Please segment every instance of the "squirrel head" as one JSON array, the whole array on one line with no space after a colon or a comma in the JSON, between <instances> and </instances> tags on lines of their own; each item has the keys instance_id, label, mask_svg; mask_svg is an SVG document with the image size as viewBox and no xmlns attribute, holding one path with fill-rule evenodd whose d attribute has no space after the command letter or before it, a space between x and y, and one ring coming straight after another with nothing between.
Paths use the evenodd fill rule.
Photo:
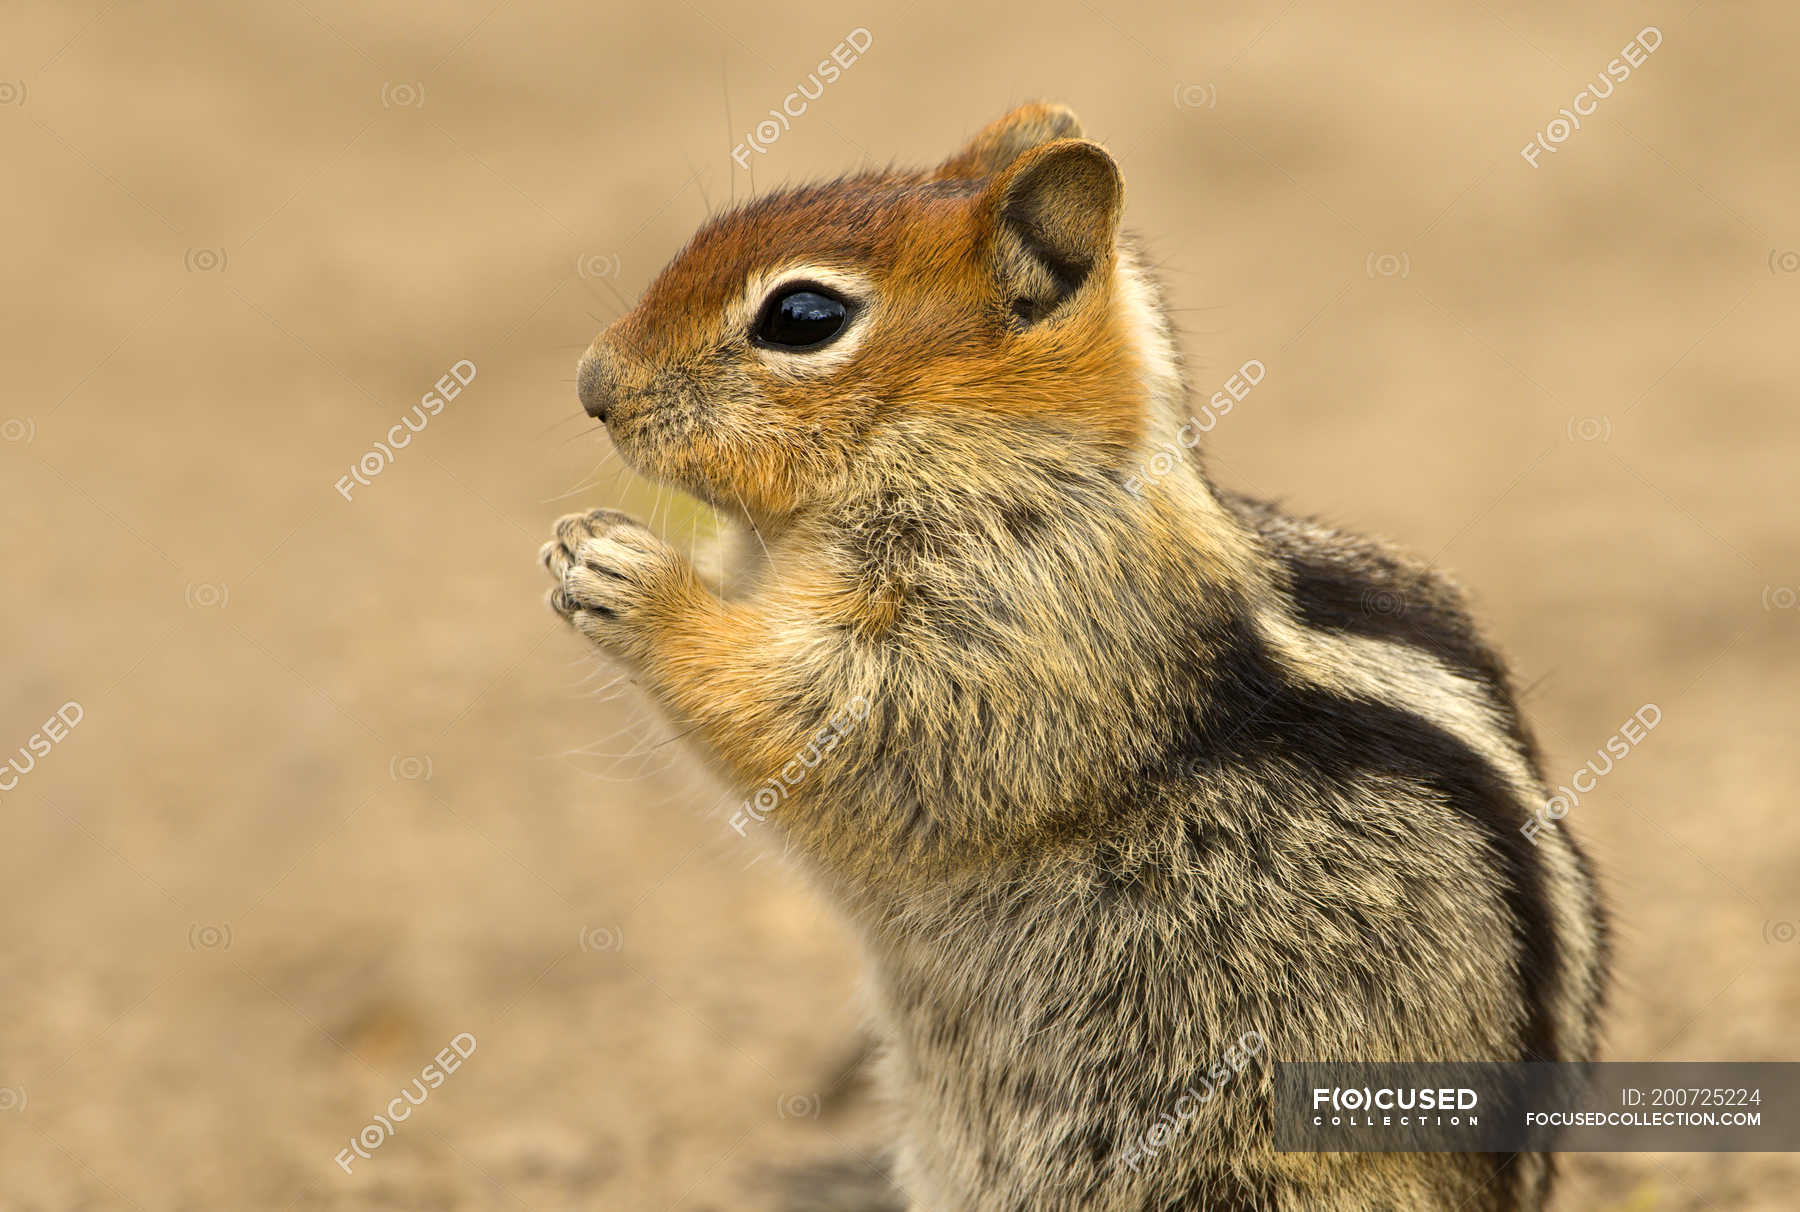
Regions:
<instances>
[{"instance_id":1,"label":"squirrel head","mask_svg":"<svg viewBox=\"0 0 1800 1212\"><path fill-rule=\"evenodd\" d=\"M1023 106L991 124L934 170L869 173L768 194L712 218L650 285L636 306L598 336L580 362L579 392L587 412L604 420L619 450L638 470L752 518L776 520L907 469L868 455L887 435L903 450L955 449L971 464L1035 434L1071 456L1121 466L1145 430L1140 306L1121 296L1119 234L1124 185L1117 165L1064 107L1042 103Z\"/></svg>"}]
</instances>

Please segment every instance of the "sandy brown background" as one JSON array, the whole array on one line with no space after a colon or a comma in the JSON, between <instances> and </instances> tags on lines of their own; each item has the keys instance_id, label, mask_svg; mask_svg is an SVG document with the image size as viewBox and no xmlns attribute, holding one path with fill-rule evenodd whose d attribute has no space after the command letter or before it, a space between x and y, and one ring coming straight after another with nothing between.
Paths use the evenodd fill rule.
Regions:
<instances>
[{"instance_id":1,"label":"sandy brown background","mask_svg":"<svg viewBox=\"0 0 1800 1212\"><path fill-rule=\"evenodd\" d=\"M875 1120L858 1099L823 1099L856 1023L851 942L788 869L726 827L727 803L634 692L547 612L535 550L560 512L622 502L685 541L704 525L691 506L630 477L574 401L573 362L707 213L753 188L730 151L854 27L870 31L869 51L753 164L756 189L874 162L934 160L1018 99L1064 98L1124 164L1131 222L1162 262L1202 392L1254 357L1269 379L1211 435L1217 477L1420 549L1459 574L1516 664L1560 780L1648 701L1664 722L1573 814L1618 905L1619 974L1609 1042L1613 1058L1795 1059L1800 992L1800 813L1795 813L1800 307L1795 6L1776 3L1326 3L755 6L516 0L54 3L0 9L4 380L1 755L73 699L85 717L0 803L0 1205L9 1208L739 1208L747 1168L869 1144ZM1573 1157L1561 1209L1791 1209L1800 1166L1783 1155ZM460 358L477 379L348 503L332 486ZM349 1176L332 1159L459 1032L477 1051ZM1647 24L1662 46L1535 169L1519 152Z\"/></svg>"}]
</instances>

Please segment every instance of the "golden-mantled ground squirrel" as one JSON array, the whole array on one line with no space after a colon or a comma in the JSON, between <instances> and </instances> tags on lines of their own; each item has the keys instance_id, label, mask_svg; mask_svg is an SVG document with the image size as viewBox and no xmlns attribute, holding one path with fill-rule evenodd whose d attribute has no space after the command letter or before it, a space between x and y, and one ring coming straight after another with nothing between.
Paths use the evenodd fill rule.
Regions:
<instances>
[{"instance_id":1,"label":"golden-mantled ground squirrel","mask_svg":"<svg viewBox=\"0 0 1800 1212\"><path fill-rule=\"evenodd\" d=\"M1608 961L1603 917L1589 867L1565 827L1521 832L1545 789L1501 661L1475 632L1454 585L1408 556L1216 489L1190 457L1147 475L1155 452L1188 449L1192 409L1158 290L1120 229L1121 171L1062 106L1032 104L1004 116L935 170L877 172L768 194L712 219L581 360L579 396L632 466L755 528L761 560L731 594L708 587L685 557L634 520L608 510L563 518L545 552L555 609L635 675L813 870L863 939L882 1084L899 1114L890 1195L812 1205L973 1212L1235 1209L1539 1209L1551 1180L1547 1155L1275 1153L1269 1140L1268 1067L1276 1060L1590 1059ZM1221 1063L1236 1079L1221 1096L1146 1153L1146 1132Z\"/></svg>"}]
</instances>

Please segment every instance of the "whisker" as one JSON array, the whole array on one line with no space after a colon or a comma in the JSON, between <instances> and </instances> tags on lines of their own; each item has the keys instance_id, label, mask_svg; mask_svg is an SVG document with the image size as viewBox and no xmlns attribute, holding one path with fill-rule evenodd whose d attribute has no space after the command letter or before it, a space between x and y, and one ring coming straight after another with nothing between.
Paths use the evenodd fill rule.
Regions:
<instances>
[{"instance_id":1,"label":"whisker","mask_svg":"<svg viewBox=\"0 0 1800 1212\"><path fill-rule=\"evenodd\" d=\"M734 139L728 83L726 54L721 50L720 77L727 129L726 146L734 146ZM729 199L735 204L735 174L730 174L728 178Z\"/></svg>"},{"instance_id":2,"label":"whisker","mask_svg":"<svg viewBox=\"0 0 1800 1212\"><path fill-rule=\"evenodd\" d=\"M668 504L668 491L667 486L659 483L656 487L656 497L651 510L651 529L660 533L662 528L658 519L665 514Z\"/></svg>"},{"instance_id":3,"label":"whisker","mask_svg":"<svg viewBox=\"0 0 1800 1212\"><path fill-rule=\"evenodd\" d=\"M607 467L616 451L616 447L594 469L590 474L570 490L539 502L541 504L551 504L590 490L600 482L600 473Z\"/></svg>"},{"instance_id":4,"label":"whisker","mask_svg":"<svg viewBox=\"0 0 1800 1212\"><path fill-rule=\"evenodd\" d=\"M732 492L737 499L745 521L761 546L770 565L773 569L773 557L751 514L736 487L732 485Z\"/></svg>"},{"instance_id":5,"label":"whisker","mask_svg":"<svg viewBox=\"0 0 1800 1212\"><path fill-rule=\"evenodd\" d=\"M540 439L547 436L555 429L573 422L591 420L584 412L573 415L562 417L540 430L535 436Z\"/></svg>"},{"instance_id":6,"label":"whisker","mask_svg":"<svg viewBox=\"0 0 1800 1212\"><path fill-rule=\"evenodd\" d=\"M705 210L708 216L712 215L713 208L704 184L700 178L700 170L694 163L685 146L682 150L684 161L690 169L691 177L700 193Z\"/></svg>"}]
</instances>

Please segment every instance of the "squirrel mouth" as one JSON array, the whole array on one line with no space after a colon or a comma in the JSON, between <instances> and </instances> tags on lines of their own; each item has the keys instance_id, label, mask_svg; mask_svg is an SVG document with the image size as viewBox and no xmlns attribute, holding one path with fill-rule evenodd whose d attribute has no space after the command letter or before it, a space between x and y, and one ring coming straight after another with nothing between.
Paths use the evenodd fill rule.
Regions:
<instances>
[{"instance_id":1,"label":"squirrel mouth","mask_svg":"<svg viewBox=\"0 0 1800 1212\"><path fill-rule=\"evenodd\" d=\"M596 416L615 439L626 429L634 428L641 432L646 422L653 421L662 410L655 407L655 401L649 398L649 393L639 392L621 393L614 394L600 414L591 414Z\"/></svg>"},{"instance_id":2,"label":"squirrel mouth","mask_svg":"<svg viewBox=\"0 0 1800 1212\"><path fill-rule=\"evenodd\" d=\"M626 461L639 471L660 478L660 454L678 439L679 417L670 410L645 401L642 396L627 396L616 399L602 420L609 439Z\"/></svg>"}]
</instances>

